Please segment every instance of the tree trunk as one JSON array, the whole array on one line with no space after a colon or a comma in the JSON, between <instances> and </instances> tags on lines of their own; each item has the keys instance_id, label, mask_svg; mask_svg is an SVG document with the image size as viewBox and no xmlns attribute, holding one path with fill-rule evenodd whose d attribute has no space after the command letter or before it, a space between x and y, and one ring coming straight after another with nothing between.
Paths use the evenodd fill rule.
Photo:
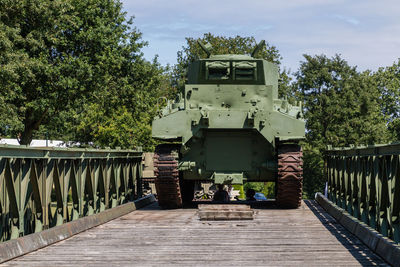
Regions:
<instances>
[{"instance_id":1,"label":"tree trunk","mask_svg":"<svg viewBox=\"0 0 400 267\"><path fill-rule=\"evenodd\" d=\"M24 131L21 134L18 140L20 145L27 145L29 146L33 138L33 132L38 129L47 113L47 108L44 112L40 114L39 118L35 118L34 112L32 111L33 110L27 109L25 113L24 127Z\"/></svg>"},{"instance_id":2,"label":"tree trunk","mask_svg":"<svg viewBox=\"0 0 400 267\"><path fill-rule=\"evenodd\" d=\"M29 127L28 128L26 124L24 130L24 131L19 138L19 140L18 140L20 145L27 145L29 146L32 140L33 136L33 128Z\"/></svg>"}]
</instances>

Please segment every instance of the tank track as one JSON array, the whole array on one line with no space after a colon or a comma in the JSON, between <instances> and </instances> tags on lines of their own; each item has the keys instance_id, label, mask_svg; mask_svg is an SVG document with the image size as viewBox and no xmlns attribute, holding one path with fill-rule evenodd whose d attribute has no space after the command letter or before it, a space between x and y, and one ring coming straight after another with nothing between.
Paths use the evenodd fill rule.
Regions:
<instances>
[{"instance_id":1,"label":"tank track","mask_svg":"<svg viewBox=\"0 0 400 267\"><path fill-rule=\"evenodd\" d=\"M302 195L303 165L303 155L302 150L300 145L294 144L280 144L278 147L278 166L277 189L277 195L276 199L278 207L287 208L297 208L301 206Z\"/></svg>"},{"instance_id":2,"label":"tank track","mask_svg":"<svg viewBox=\"0 0 400 267\"><path fill-rule=\"evenodd\" d=\"M155 184L156 189L157 193L158 203L160 207L165 209L182 208L182 198L180 186L179 181L178 160L178 156L179 146L171 144L163 144L156 147L154 157L154 162Z\"/></svg>"}]
</instances>

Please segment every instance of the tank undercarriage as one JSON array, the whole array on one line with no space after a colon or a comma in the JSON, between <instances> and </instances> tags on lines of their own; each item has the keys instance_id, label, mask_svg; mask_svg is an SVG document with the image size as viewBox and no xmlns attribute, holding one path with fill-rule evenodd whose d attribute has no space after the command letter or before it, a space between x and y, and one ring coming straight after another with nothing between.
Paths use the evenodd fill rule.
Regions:
<instances>
[{"instance_id":1,"label":"tank undercarriage","mask_svg":"<svg viewBox=\"0 0 400 267\"><path fill-rule=\"evenodd\" d=\"M157 192L158 202L161 207L166 209L177 208L181 208L184 202L188 202L192 201L194 194L194 181L184 180L179 171L179 154L180 144L162 144L157 147L154 154L155 182ZM301 205L303 172L302 167L303 163L301 146L295 144L291 144L279 143L277 147L277 154L276 158L277 162L276 182L276 203L278 207L285 208L296 208Z\"/></svg>"}]
</instances>

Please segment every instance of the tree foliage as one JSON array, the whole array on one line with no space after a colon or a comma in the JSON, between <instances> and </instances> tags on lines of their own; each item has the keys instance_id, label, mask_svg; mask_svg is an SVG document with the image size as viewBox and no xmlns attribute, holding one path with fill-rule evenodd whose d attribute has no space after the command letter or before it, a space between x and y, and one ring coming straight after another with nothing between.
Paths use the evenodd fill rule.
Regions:
<instances>
[{"instance_id":1,"label":"tree foliage","mask_svg":"<svg viewBox=\"0 0 400 267\"><path fill-rule=\"evenodd\" d=\"M243 184L244 195L249 189L253 189L256 192L260 192L264 194L264 196L268 199L274 199L275 197L275 183L273 182L247 182Z\"/></svg>"},{"instance_id":2,"label":"tree foliage","mask_svg":"<svg viewBox=\"0 0 400 267\"><path fill-rule=\"evenodd\" d=\"M158 103L159 97L167 95L172 87L168 84L169 78L164 69L156 62L150 63L144 61L136 64L134 72L136 80L132 80L128 85L113 92L107 91L103 96L104 100L96 100L87 105L83 105L79 110L75 111L73 119L69 121L67 125L72 129L73 139L83 143L92 143L98 146L104 146L128 148L131 147L142 146L145 150L150 151L154 148L155 142L151 137L151 124L152 120L159 108Z\"/></svg>"},{"instance_id":3,"label":"tree foliage","mask_svg":"<svg viewBox=\"0 0 400 267\"><path fill-rule=\"evenodd\" d=\"M350 65L338 55L330 59L324 55L314 56L305 55L305 61L301 63L300 69L296 74L297 81L296 84L299 95L304 104L304 116L306 120L307 138L308 142L317 148L322 149L329 144L335 146L347 146L351 144L371 144L389 141L389 136L386 127L386 119L380 108L381 104L380 93L373 75L368 71L362 72L358 72L355 67L348 66Z\"/></svg>"},{"instance_id":4,"label":"tree foliage","mask_svg":"<svg viewBox=\"0 0 400 267\"><path fill-rule=\"evenodd\" d=\"M324 164L323 151L316 147L313 147L309 142L305 141L301 143L303 151L303 197L307 199L313 199L316 192L323 192L325 186L326 178L324 172Z\"/></svg>"},{"instance_id":5,"label":"tree foliage","mask_svg":"<svg viewBox=\"0 0 400 267\"><path fill-rule=\"evenodd\" d=\"M382 113L386 116L387 120L388 128L393 136L393 140L400 140L400 59L392 65L384 68L381 68L373 75L377 82L377 86L380 92L381 96L381 105Z\"/></svg>"},{"instance_id":6,"label":"tree foliage","mask_svg":"<svg viewBox=\"0 0 400 267\"><path fill-rule=\"evenodd\" d=\"M19 136L21 144L29 144L36 131L40 133L49 132L51 136L63 133L61 137L84 137L81 141L91 141L105 146L104 140L110 140L99 136L110 132L103 130L115 123L112 119L130 116L130 126L136 127L141 123L149 124L149 118L143 118L142 114L153 109L162 84L164 80L164 71L156 61L146 63L140 50L146 43L141 40L141 33L132 26L132 19L128 20L120 2L116 0L90 0L86 1L72 0L51 1L47 0L24 0L18 1L0 0L0 61L2 65L0 72L0 109L6 109L11 120L2 122L0 126L3 135L7 129L9 135ZM82 131L84 121L97 123L98 132L90 133ZM100 121L93 121L93 111L99 111L104 118ZM112 140L111 145L117 144L124 133L120 132L120 136ZM130 141L129 146L139 142ZM128 145L124 140L121 145ZM78 129L74 129L74 125L78 125Z\"/></svg>"}]
</instances>

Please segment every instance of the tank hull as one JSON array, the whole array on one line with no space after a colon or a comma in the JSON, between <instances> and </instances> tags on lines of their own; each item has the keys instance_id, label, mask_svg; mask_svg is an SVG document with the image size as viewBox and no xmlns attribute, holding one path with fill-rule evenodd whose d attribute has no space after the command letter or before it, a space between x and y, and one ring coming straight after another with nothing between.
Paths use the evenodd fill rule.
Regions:
<instances>
[{"instance_id":1,"label":"tank hull","mask_svg":"<svg viewBox=\"0 0 400 267\"><path fill-rule=\"evenodd\" d=\"M275 181L277 169L276 154L276 143L282 141L290 141L295 142L304 138L304 122L282 113L273 111L267 112L258 112L250 121L248 114L245 110L209 110L206 117L198 110L181 110L153 120L153 137L167 141L180 143L182 147L180 152L179 169L183 172L182 179L209 181L220 183L241 184L247 181Z\"/></svg>"}]
</instances>

